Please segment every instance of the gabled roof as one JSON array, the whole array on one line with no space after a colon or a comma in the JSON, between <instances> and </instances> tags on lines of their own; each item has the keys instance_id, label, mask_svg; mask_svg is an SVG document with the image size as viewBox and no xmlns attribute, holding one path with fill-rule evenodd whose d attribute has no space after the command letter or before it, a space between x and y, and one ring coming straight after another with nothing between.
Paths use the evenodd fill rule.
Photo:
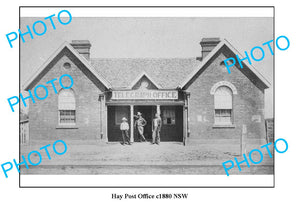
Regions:
<instances>
[{"instance_id":1,"label":"gabled roof","mask_svg":"<svg viewBox=\"0 0 300 213\"><path fill-rule=\"evenodd\" d=\"M34 85L44 74L43 72L52 61L66 48L103 84L108 89L126 89L131 88L144 76L150 80L158 89L172 89L179 88L183 89L218 52L221 48L225 46L235 55L241 55L227 40L223 39L201 62L195 58L113 58L109 59L105 58L93 58L89 61L75 50L68 42L64 42L48 59L28 81L25 85L25 90L31 89ZM271 86L267 79L252 66L242 62L256 78L260 80L266 89Z\"/></svg>"},{"instance_id":2,"label":"gabled roof","mask_svg":"<svg viewBox=\"0 0 300 213\"><path fill-rule=\"evenodd\" d=\"M194 58L92 58L91 63L97 72L101 73L107 81L109 81L113 88L114 89L127 89L131 87L134 82L138 79L144 74L154 83L162 89L173 89L177 88L184 78L190 73L198 66L200 62Z\"/></svg>"},{"instance_id":3,"label":"gabled roof","mask_svg":"<svg viewBox=\"0 0 300 213\"><path fill-rule=\"evenodd\" d=\"M137 76L137 78L133 81L132 82L129 86L129 89L132 89L138 82L139 81L145 76L157 89L162 89L162 87L155 82L147 73L143 72L141 74Z\"/></svg>"},{"instance_id":4,"label":"gabled roof","mask_svg":"<svg viewBox=\"0 0 300 213\"><path fill-rule=\"evenodd\" d=\"M183 80L179 86L179 88L184 88L194 77L197 73L201 71L201 70L210 60L210 59L214 57L217 52L225 45L228 48L235 54L233 55L237 55L241 56L241 55L226 39L222 39L218 45L205 57L200 65L196 67L196 69L192 72ZM271 85L269 81L258 71L251 65L243 63L243 66L247 66L252 73L263 83L266 88L269 88ZM230 75L229 72L228 75Z\"/></svg>"},{"instance_id":5,"label":"gabled roof","mask_svg":"<svg viewBox=\"0 0 300 213\"><path fill-rule=\"evenodd\" d=\"M25 84L25 90L28 90L32 88L38 78L41 78L42 73L47 66L51 63L64 48L67 48L71 53L75 55L78 59L94 76L108 89L112 88L111 87L110 83L98 72L93 68L87 59L80 55L68 42L64 42L45 62L44 63Z\"/></svg>"}]
</instances>

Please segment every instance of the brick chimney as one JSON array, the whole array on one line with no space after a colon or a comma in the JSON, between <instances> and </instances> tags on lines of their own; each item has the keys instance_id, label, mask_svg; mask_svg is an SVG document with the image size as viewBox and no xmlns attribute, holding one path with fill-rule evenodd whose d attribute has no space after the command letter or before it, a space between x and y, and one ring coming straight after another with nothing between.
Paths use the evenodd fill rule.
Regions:
<instances>
[{"instance_id":1,"label":"brick chimney","mask_svg":"<svg viewBox=\"0 0 300 213\"><path fill-rule=\"evenodd\" d=\"M75 49L83 56L88 60L90 60L90 49L91 45L89 40L72 40L71 46Z\"/></svg>"},{"instance_id":2,"label":"brick chimney","mask_svg":"<svg viewBox=\"0 0 300 213\"><path fill-rule=\"evenodd\" d=\"M202 48L202 59L206 57L218 44L220 42L220 38L203 38L200 43L200 44Z\"/></svg>"}]
</instances>

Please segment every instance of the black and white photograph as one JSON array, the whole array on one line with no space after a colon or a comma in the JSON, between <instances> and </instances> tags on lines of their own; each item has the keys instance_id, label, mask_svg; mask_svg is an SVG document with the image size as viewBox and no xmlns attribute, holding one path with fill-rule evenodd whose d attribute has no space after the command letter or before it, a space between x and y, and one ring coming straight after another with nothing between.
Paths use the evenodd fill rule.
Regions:
<instances>
[{"instance_id":1,"label":"black and white photograph","mask_svg":"<svg viewBox=\"0 0 300 213\"><path fill-rule=\"evenodd\" d=\"M33 150L37 150L58 140L63 140L68 148L65 154L58 156L49 148L51 161L44 150L30 155L30 160L34 162L43 161L38 165L21 166L21 175L168 175L227 175L222 163L235 158L242 162L249 152L273 141L273 55L265 49L264 59L260 62L245 58L245 51L249 52L254 46L260 46L273 38L273 17L98 17L73 17L69 25L59 25L60 21L64 23L70 22L70 17L52 18L57 28L39 38L20 44L20 85L26 107L20 103L21 114L20 125L20 154L26 156ZM264 161L259 164L249 162L234 166L227 174L234 175L273 175L274 162L265 148L261 151ZM27 26L45 17L20 17L21 30L25 31ZM235 65L224 63L225 59L236 57ZM252 153L251 157L255 163L262 157L257 153ZM35 31L41 33L44 25L35 25ZM260 51L254 51L254 57L261 58ZM63 151L64 146L57 144L56 150ZM239 64L237 56L242 60Z\"/></svg>"},{"instance_id":2,"label":"black and white photograph","mask_svg":"<svg viewBox=\"0 0 300 213\"><path fill-rule=\"evenodd\" d=\"M0 168L1 212L43 212L47 213L84 212L132 212L154 213L167 212L241 212L245 213L262 212L297 212L298 195L299 185L298 157L299 137L297 133L299 77L297 62L300 32L297 23L299 15L297 4L290 2L257 0L241 2L235 0L202 2L191 0L158 1L114 0L58 1L17 0L6 2L0 8L0 40L1 52L0 115L1 119Z\"/></svg>"}]
</instances>

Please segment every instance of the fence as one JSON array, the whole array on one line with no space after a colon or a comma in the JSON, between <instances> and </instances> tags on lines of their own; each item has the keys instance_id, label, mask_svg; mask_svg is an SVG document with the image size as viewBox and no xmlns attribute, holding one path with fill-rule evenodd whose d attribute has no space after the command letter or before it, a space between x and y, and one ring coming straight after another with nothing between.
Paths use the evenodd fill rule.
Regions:
<instances>
[{"instance_id":1,"label":"fence","mask_svg":"<svg viewBox=\"0 0 300 213\"><path fill-rule=\"evenodd\" d=\"M274 142L274 119L266 119L265 122L266 130L266 134L267 142Z\"/></svg>"},{"instance_id":2,"label":"fence","mask_svg":"<svg viewBox=\"0 0 300 213\"><path fill-rule=\"evenodd\" d=\"M21 145L24 145L29 143L29 120L22 120L24 121L20 121L20 139Z\"/></svg>"}]
</instances>

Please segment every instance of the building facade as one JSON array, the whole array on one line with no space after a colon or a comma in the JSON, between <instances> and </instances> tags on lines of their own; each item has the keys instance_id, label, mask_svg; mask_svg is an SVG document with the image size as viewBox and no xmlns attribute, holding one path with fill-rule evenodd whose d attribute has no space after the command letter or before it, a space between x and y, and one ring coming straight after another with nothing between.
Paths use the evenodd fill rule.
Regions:
<instances>
[{"instance_id":1,"label":"building facade","mask_svg":"<svg viewBox=\"0 0 300 213\"><path fill-rule=\"evenodd\" d=\"M223 61L238 54L228 41L215 38L204 38L200 43L202 47L202 58L181 58L159 59L154 58L120 59L90 58L91 43L86 40L78 40L62 44L26 84L25 90L31 90L41 83L48 88L49 93L46 99L30 103L29 116L29 140L31 144L37 144L43 141L70 140L74 143L83 144L95 144L120 141L121 137L119 126L123 117L128 119L130 127L130 140L135 141L137 132L134 127L134 116L140 111L148 123L145 127L145 137L151 141L151 122L157 111L162 117L161 142L176 141L181 142L186 145L190 143L212 143L225 142L234 143L240 139L242 130L247 128L247 138L250 143L264 143L266 136L264 117L264 91L271 85L262 75L251 66L243 64L243 69L237 65L231 67L231 74L228 73ZM62 89L58 81L53 82L59 93L53 92L52 85L45 83L55 78L59 78L62 74L68 74L72 76L74 83L71 89ZM43 91L37 91L42 96Z\"/></svg>"}]
</instances>

